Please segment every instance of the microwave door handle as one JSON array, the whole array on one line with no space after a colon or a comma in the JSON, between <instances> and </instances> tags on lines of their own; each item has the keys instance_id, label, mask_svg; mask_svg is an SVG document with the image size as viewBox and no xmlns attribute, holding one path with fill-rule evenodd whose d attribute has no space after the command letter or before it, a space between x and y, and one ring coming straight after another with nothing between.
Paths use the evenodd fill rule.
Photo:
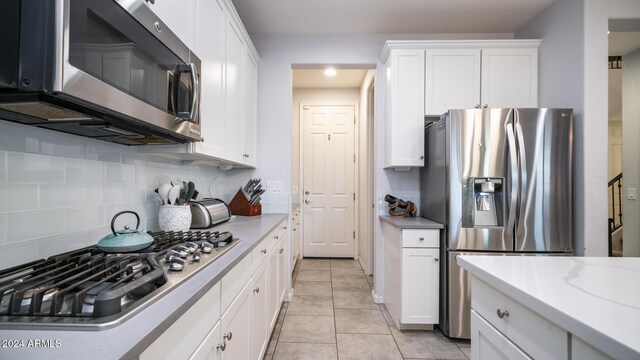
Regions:
<instances>
[{"instance_id":1,"label":"microwave door handle","mask_svg":"<svg viewBox=\"0 0 640 360\"><path fill-rule=\"evenodd\" d=\"M197 115L197 109L199 105L199 97L197 73L197 69L194 63L188 63L189 69L191 76L192 86L191 90L192 94L191 99L192 97L192 102L190 111L189 116L189 121L195 123L195 118Z\"/></svg>"},{"instance_id":2,"label":"microwave door handle","mask_svg":"<svg viewBox=\"0 0 640 360\"><path fill-rule=\"evenodd\" d=\"M184 121L195 122L195 118L197 115L197 109L199 102L199 97L197 75L197 70L194 63L190 63L188 64L177 64L174 71L174 83L172 99L175 99L174 104L174 109L176 113L176 121ZM180 80L181 74L189 72L191 76L191 101L192 99L191 107L188 112L179 112L177 108L180 88Z\"/></svg>"}]
</instances>

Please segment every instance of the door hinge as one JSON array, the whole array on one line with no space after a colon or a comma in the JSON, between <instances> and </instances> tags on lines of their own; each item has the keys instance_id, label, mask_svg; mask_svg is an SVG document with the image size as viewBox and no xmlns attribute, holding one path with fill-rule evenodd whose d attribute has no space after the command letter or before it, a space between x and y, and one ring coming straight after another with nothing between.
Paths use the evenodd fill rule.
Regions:
<instances>
[{"instance_id":1,"label":"door hinge","mask_svg":"<svg viewBox=\"0 0 640 360\"><path fill-rule=\"evenodd\" d=\"M331 134L328 134L328 139L330 142L331 138Z\"/></svg>"},{"instance_id":2,"label":"door hinge","mask_svg":"<svg viewBox=\"0 0 640 360\"><path fill-rule=\"evenodd\" d=\"M356 233L354 229L353 234L353 239L355 239L355 233Z\"/></svg>"},{"instance_id":3,"label":"door hinge","mask_svg":"<svg viewBox=\"0 0 640 360\"><path fill-rule=\"evenodd\" d=\"M356 199L356 195L357 194L353 193L353 198L354 202Z\"/></svg>"},{"instance_id":4,"label":"door hinge","mask_svg":"<svg viewBox=\"0 0 640 360\"><path fill-rule=\"evenodd\" d=\"M356 163L356 155L354 154L353 160L354 158L354 163Z\"/></svg>"},{"instance_id":5,"label":"door hinge","mask_svg":"<svg viewBox=\"0 0 640 360\"><path fill-rule=\"evenodd\" d=\"M307 106L303 106L303 110L309 110L309 107Z\"/></svg>"},{"instance_id":6,"label":"door hinge","mask_svg":"<svg viewBox=\"0 0 640 360\"><path fill-rule=\"evenodd\" d=\"M354 126L356 123L356 117L354 114Z\"/></svg>"}]
</instances>

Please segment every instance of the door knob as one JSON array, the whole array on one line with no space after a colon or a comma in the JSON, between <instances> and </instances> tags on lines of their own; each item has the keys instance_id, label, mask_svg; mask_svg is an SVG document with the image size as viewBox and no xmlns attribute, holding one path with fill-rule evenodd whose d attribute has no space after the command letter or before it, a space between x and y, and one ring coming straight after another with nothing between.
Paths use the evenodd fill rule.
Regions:
<instances>
[{"instance_id":1,"label":"door knob","mask_svg":"<svg viewBox=\"0 0 640 360\"><path fill-rule=\"evenodd\" d=\"M305 204L309 204L311 202L307 199L304 200Z\"/></svg>"},{"instance_id":2,"label":"door knob","mask_svg":"<svg viewBox=\"0 0 640 360\"><path fill-rule=\"evenodd\" d=\"M305 194L308 195L311 193L309 191L305 191Z\"/></svg>"}]
</instances>

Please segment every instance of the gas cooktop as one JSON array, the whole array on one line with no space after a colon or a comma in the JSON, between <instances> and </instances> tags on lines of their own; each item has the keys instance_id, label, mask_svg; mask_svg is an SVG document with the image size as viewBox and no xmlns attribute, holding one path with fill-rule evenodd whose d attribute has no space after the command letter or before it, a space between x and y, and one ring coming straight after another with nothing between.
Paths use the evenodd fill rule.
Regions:
<instances>
[{"instance_id":1,"label":"gas cooktop","mask_svg":"<svg viewBox=\"0 0 640 360\"><path fill-rule=\"evenodd\" d=\"M146 248L132 253L106 253L94 246L81 249L0 271L0 324L36 324L42 326L79 325L93 325L114 321L135 310L141 310L184 281L238 243L229 232L208 231L152 232L153 243Z\"/></svg>"}]
</instances>

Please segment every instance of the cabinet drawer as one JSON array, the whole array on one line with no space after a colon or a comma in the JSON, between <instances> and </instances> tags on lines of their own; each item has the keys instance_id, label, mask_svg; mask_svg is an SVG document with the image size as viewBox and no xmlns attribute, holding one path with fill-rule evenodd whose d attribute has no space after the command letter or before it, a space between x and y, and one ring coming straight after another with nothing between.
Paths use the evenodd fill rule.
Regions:
<instances>
[{"instance_id":1,"label":"cabinet drawer","mask_svg":"<svg viewBox=\"0 0 640 360\"><path fill-rule=\"evenodd\" d=\"M251 256L247 255L224 276L221 281L221 311L223 314L250 279L252 274L251 260Z\"/></svg>"},{"instance_id":2,"label":"cabinet drawer","mask_svg":"<svg viewBox=\"0 0 640 360\"><path fill-rule=\"evenodd\" d=\"M544 318L510 297L477 278L474 277L472 292L472 308L487 321L510 340L518 345L522 350L535 359L569 359L568 349L569 335L566 331ZM497 312L509 312L501 318Z\"/></svg>"},{"instance_id":3,"label":"cabinet drawer","mask_svg":"<svg viewBox=\"0 0 640 360\"><path fill-rule=\"evenodd\" d=\"M278 240L275 237L273 232L261 241L259 245L255 247L252 251L252 274L256 272L260 266L267 258L269 253L277 243Z\"/></svg>"},{"instance_id":4,"label":"cabinet drawer","mask_svg":"<svg viewBox=\"0 0 640 360\"><path fill-rule=\"evenodd\" d=\"M439 230L412 229L406 229L402 231L402 247L439 247Z\"/></svg>"},{"instance_id":5,"label":"cabinet drawer","mask_svg":"<svg viewBox=\"0 0 640 360\"><path fill-rule=\"evenodd\" d=\"M140 356L140 360L153 359L162 359L166 358L177 359L187 359L194 351L203 340L220 318L220 283L217 283L193 305L174 323L147 348ZM180 338L180 342L175 340Z\"/></svg>"}]
</instances>

